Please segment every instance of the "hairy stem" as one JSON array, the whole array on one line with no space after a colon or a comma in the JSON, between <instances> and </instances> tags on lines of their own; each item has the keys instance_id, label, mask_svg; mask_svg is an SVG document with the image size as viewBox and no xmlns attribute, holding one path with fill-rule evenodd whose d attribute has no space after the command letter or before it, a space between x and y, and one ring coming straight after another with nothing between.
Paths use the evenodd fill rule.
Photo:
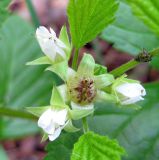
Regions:
<instances>
[{"instance_id":1,"label":"hairy stem","mask_svg":"<svg viewBox=\"0 0 159 160\"><path fill-rule=\"evenodd\" d=\"M115 69L110 72L110 74L112 74L116 77L117 77L123 74L129 70L133 68L139 64L141 62L137 62L137 61L133 59L133 60L130 61L126 63Z\"/></svg>"},{"instance_id":2,"label":"hairy stem","mask_svg":"<svg viewBox=\"0 0 159 160\"><path fill-rule=\"evenodd\" d=\"M120 76L129 70L135 67L139 64L142 63L142 58L141 61L138 61L134 59L132 60L131 60L128 62L115 69L110 72L110 74L112 74L116 77ZM149 55L153 58L155 56L159 55L159 48L158 48L154 50L149 53Z\"/></svg>"},{"instance_id":3,"label":"hairy stem","mask_svg":"<svg viewBox=\"0 0 159 160\"><path fill-rule=\"evenodd\" d=\"M0 111L0 115L5 116L16 118L18 118L31 120L35 121L33 120L37 120L37 117L31 114L24 111L21 111L8 108L3 107L3 109L1 106Z\"/></svg>"},{"instance_id":4,"label":"hairy stem","mask_svg":"<svg viewBox=\"0 0 159 160\"><path fill-rule=\"evenodd\" d=\"M88 123L87 122L87 118L85 116L82 120L83 128L83 132L86 133L89 131Z\"/></svg>"}]
</instances>

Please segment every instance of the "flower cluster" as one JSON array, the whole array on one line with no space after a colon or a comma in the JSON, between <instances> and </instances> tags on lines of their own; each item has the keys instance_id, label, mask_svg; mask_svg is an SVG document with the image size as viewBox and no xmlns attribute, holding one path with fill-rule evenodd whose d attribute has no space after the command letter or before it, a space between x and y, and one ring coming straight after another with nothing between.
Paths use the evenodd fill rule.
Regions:
<instances>
[{"instance_id":1,"label":"flower cluster","mask_svg":"<svg viewBox=\"0 0 159 160\"><path fill-rule=\"evenodd\" d=\"M38 126L42 128L44 132L43 140L49 138L50 142L54 140L60 135L62 129L68 132L75 132L80 130L72 125L72 120L77 120L87 116L93 113L94 109L94 103L100 101L110 102L115 103L118 105L127 106L131 105L139 101L144 99L143 96L145 96L146 92L140 82L135 80L129 79L124 75L115 79L113 75L108 73L105 67L95 63L94 58L86 52L80 62L77 71L71 68L68 63L72 50L72 46L69 40L67 32L66 27L62 27L59 38L57 38L56 34L50 27L50 31L43 27L39 27L36 32L36 37L43 52L44 52L45 56L28 63L28 65L36 65L47 64L50 66L45 69L55 73L63 80L64 84L59 86L54 86L49 106L41 107L29 107L27 110L39 117Z\"/></svg>"}]
</instances>

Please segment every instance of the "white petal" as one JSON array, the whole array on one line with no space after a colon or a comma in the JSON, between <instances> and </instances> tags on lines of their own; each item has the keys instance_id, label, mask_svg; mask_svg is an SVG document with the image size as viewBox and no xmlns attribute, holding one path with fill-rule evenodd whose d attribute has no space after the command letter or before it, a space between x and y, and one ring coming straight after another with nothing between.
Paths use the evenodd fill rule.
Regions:
<instances>
[{"instance_id":1,"label":"white petal","mask_svg":"<svg viewBox=\"0 0 159 160\"><path fill-rule=\"evenodd\" d=\"M45 55L46 55L53 60L55 59L56 53L56 49L55 51L56 47L56 46L53 40L47 39L39 39L39 43L41 48Z\"/></svg>"},{"instance_id":2,"label":"white petal","mask_svg":"<svg viewBox=\"0 0 159 160\"><path fill-rule=\"evenodd\" d=\"M62 48L66 48L66 46L61 40L57 38L56 41L57 45Z\"/></svg>"},{"instance_id":3,"label":"white petal","mask_svg":"<svg viewBox=\"0 0 159 160\"><path fill-rule=\"evenodd\" d=\"M122 105L126 105L133 104L141 100L144 100L144 98L140 97L135 97L133 98L132 98L125 100L121 102Z\"/></svg>"},{"instance_id":4,"label":"white petal","mask_svg":"<svg viewBox=\"0 0 159 160\"><path fill-rule=\"evenodd\" d=\"M93 103L86 105L82 105L72 102L71 103L72 109L86 110L89 110L94 108L94 104Z\"/></svg>"},{"instance_id":5,"label":"white petal","mask_svg":"<svg viewBox=\"0 0 159 160\"><path fill-rule=\"evenodd\" d=\"M53 110L49 109L45 111L40 117L38 121L38 126L44 129L48 127L48 125L49 127L52 121L52 111Z\"/></svg>"},{"instance_id":6,"label":"white petal","mask_svg":"<svg viewBox=\"0 0 159 160\"><path fill-rule=\"evenodd\" d=\"M47 29L47 28L43 26L39 26L41 27L37 28L36 33L37 38L49 38L50 37L50 33Z\"/></svg>"},{"instance_id":7,"label":"white petal","mask_svg":"<svg viewBox=\"0 0 159 160\"><path fill-rule=\"evenodd\" d=\"M65 109L58 111L54 111L54 115L53 118L54 123L57 123L59 125L64 125L66 121L67 117L67 115L68 111Z\"/></svg>"},{"instance_id":8,"label":"white petal","mask_svg":"<svg viewBox=\"0 0 159 160\"><path fill-rule=\"evenodd\" d=\"M121 85L116 88L117 92L118 92L127 97L134 98L132 97L137 97L143 95L144 96L146 94L145 89L142 87L143 86L137 83L125 83Z\"/></svg>"},{"instance_id":9,"label":"white petal","mask_svg":"<svg viewBox=\"0 0 159 160\"><path fill-rule=\"evenodd\" d=\"M51 123L45 128L42 129L48 134L53 134L55 130L55 126L56 127L54 123Z\"/></svg>"},{"instance_id":10,"label":"white petal","mask_svg":"<svg viewBox=\"0 0 159 160\"><path fill-rule=\"evenodd\" d=\"M50 27L50 31L53 38L56 39L56 35L55 31L51 28Z\"/></svg>"},{"instance_id":11,"label":"white petal","mask_svg":"<svg viewBox=\"0 0 159 160\"><path fill-rule=\"evenodd\" d=\"M64 58L66 58L66 55L63 49L62 49L58 46L56 44L56 49L55 49L57 53L58 53Z\"/></svg>"},{"instance_id":12,"label":"white petal","mask_svg":"<svg viewBox=\"0 0 159 160\"><path fill-rule=\"evenodd\" d=\"M58 138L61 132L61 128L60 127L56 129L54 133L55 134L52 134L48 135L50 141L54 141L57 137Z\"/></svg>"}]
</instances>

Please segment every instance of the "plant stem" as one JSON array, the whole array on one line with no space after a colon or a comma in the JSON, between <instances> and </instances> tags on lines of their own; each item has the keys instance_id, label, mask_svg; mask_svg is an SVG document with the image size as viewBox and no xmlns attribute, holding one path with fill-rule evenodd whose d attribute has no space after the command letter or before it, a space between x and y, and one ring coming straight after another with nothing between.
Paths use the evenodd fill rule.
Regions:
<instances>
[{"instance_id":1,"label":"plant stem","mask_svg":"<svg viewBox=\"0 0 159 160\"><path fill-rule=\"evenodd\" d=\"M87 121L87 118L85 116L83 119L82 117L83 130L84 133L86 133L90 130L89 129Z\"/></svg>"},{"instance_id":2,"label":"plant stem","mask_svg":"<svg viewBox=\"0 0 159 160\"><path fill-rule=\"evenodd\" d=\"M37 117L31 114L24 111L15 110L8 108L3 108L5 107L1 108L0 109L0 115L5 116L16 118L26 119L31 120L37 120Z\"/></svg>"},{"instance_id":3,"label":"plant stem","mask_svg":"<svg viewBox=\"0 0 159 160\"><path fill-rule=\"evenodd\" d=\"M137 62L137 61L133 59L133 60L130 61L126 63L115 69L110 72L110 74L113 74L115 78L116 77L117 77L123 74L127 71L133 68L139 64L141 62Z\"/></svg>"},{"instance_id":4,"label":"plant stem","mask_svg":"<svg viewBox=\"0 0 159 160\"><path fill-rule=\"evenodd\" d=\"M143 62L137 61L134 59L132 60L131 60L128 62L115 69L110 72L110 74L112 74L116 77L120 76L129 70L135 67L139 64ZM149 53L149 55L153 58L155 56L159 55L159 48L158 48L154 50Z\"/></svg>"},{"instance_id":5,"label":"plant stem","mask_svg":"<svg viewBox=\"0 0 159 160\"><path fill-rule=\"evenodd\" d=\"M79 53L79 49L77 49L75 48L74 56L73 59L72 63L72 67L75 71L77 69L78 61Z\"/></svg>"},{"instance_id":6,"label":"plant stem","mask_svg":"<svg viewBox=\"0 0 159 160\"><path fill-rule=\"evenodd\" d=\"M35 28L39 27L40 26L40 22L35 10L33 5L31 1L32 0L26 0L26 2L28 9L30 13L31 19L32 17L32 21L34 24Z\"/></svg>"}]
</instances>

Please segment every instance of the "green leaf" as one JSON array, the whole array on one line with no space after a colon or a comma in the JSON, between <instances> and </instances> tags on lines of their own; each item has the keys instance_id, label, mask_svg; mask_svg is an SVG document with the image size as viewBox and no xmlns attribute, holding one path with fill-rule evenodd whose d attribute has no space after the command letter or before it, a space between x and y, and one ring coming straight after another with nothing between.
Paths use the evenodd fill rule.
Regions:
<instances>
[{"instance_id":1,"label":"green leaf","mask_svg":"<svg viewBox=\"0 0 159 160\"><path fill-rule=\"evenodd\" d=\"M93 133L94 132L89 132L80 137L80 138L76 144L74 146L73 152L71 158L71 160L94 160L98 159L103 160L121 160L121 156L125 154L125 152L123 148L119 146L118 142L116 140L112 140L107 137L98 135Z\"/></svg>"},{"instance_id":2,"label":"green leaf","mask_svg":"<svg viewBox=\"0 0 159 160\"><path fill-rule=\"evenodd\" d=\"M9 158L8 158L6 153L2 147L0 145L0 158L3 160L9 160Z\"/></svg>"},{"instance_id":3,"label":"green leaf","mask_svg":"<svg viewBox=\"0 0 159 160\"><path fill-rule=\"evenodd\" d=\"M70 26L71 35L73 44L76 48L79 48L83 46L87 43L94 39L100 32L114 20L114 15L117 9L118 5L116 1L117 0L70 0L68 6L67 13L68 11L68 18Z\"/></svg>"},{"instance_id":4,"label":"green leaf","mask_svg":"<svg viewBox=\"0 0 159 160\"><path fill-rule=\"evenodd\" d=\"M60 137L56 140L52 142L51 142L47 145L46 149L48 152L47 156L43 159L46 160L70 160L70 158L72 150L74 144L78 139L80 134L79 132L77 133L72 133L74 134L68 133L60 135Z\"/></svg>"},{"instance_id":5,"label":"green leaf","mask_svg":"<svg viewBox=\"0 0 159 160\"><path fill-rule=\"evenodd\" d=\"M159 1L157 0L148 0L144 1L140 0L127 0L127 1L130 5L132 8L132 10L136 16L142 20L150 29L158 35L159 35L159 18L158 20L159 14Z\"/></svg>"},{"instance_id":6,"label":"green leaf","mask_svg":"<svg viewBox=\"0 0 159 160\"><path fill-rule=\"evenodd\" d=\"M152 32L149 30L147 26L146 26L131 13L131 10L129 6L125 3L121 2L119 8L117 12L117 17L114 23L104 30L101 36L104 39L114 44L114 47L118 49L129 53L133 55L136 55L143 50L141 49L144 48L149 51L157 47L158 47L159 42L159 38Z\"/></svg>"},{"instance_id":7,"label":"green leaf","mask_svg":"<svg viewBox=\"0 0 159 160\"><path fill-rule=\"evenodd\" d=\"M0 3L0 28L3 23L8 17L10 15L7 8L9 4L11 1L12 0L1 0Z\"/></svg>"},{"instance_id":8,"label":"green leaf","mask_svg":"<svg viewBox=\"0 0 159 160\"><path fill-rule=\"evenodd\" d=\"M96 110L94 117L89 119L89 123L90 129L100 134L108 134L112 138L117 138L120 144L125 148L128 155L124 160L142 160L140 159L149 160L159 160L158 144L159 146L159 127L158 123L159 115L159 83L153 83L145 85L147 93L147 95L140 105L142 106L142 109L138 110L122 107L124 108L119 108L111 104L101 103L96 105Z\"/></svg>"},{"instance_id":9,"label":"green leaf","mask_svg":"<svg viewBox=\"0 0 159 160\"><path fill-rule=\"evenodd\" d=\"M38 57L42 55L41 50L38 45L36 40L33 35L35 31L34 31L33 27L19 17L12 16L5 22L0 30L0 38L1 36L0 45L0 106L5 107L9 107L13 109L19 109L23 110L29 106L44 106L49 104L50 95L52 88L52 82L56 83L57 79L54 75L44 72L44 68L40 66L41 67L29 67L24 64L29 61ZM29 120L12 119L5 117L4 118L0 117L0 128L1 130L0 134L0 138L11 138L19 136L23 136L29 134L35 133L39 130L36 123L28 121Z\"/></svg>"}]
</instances>

